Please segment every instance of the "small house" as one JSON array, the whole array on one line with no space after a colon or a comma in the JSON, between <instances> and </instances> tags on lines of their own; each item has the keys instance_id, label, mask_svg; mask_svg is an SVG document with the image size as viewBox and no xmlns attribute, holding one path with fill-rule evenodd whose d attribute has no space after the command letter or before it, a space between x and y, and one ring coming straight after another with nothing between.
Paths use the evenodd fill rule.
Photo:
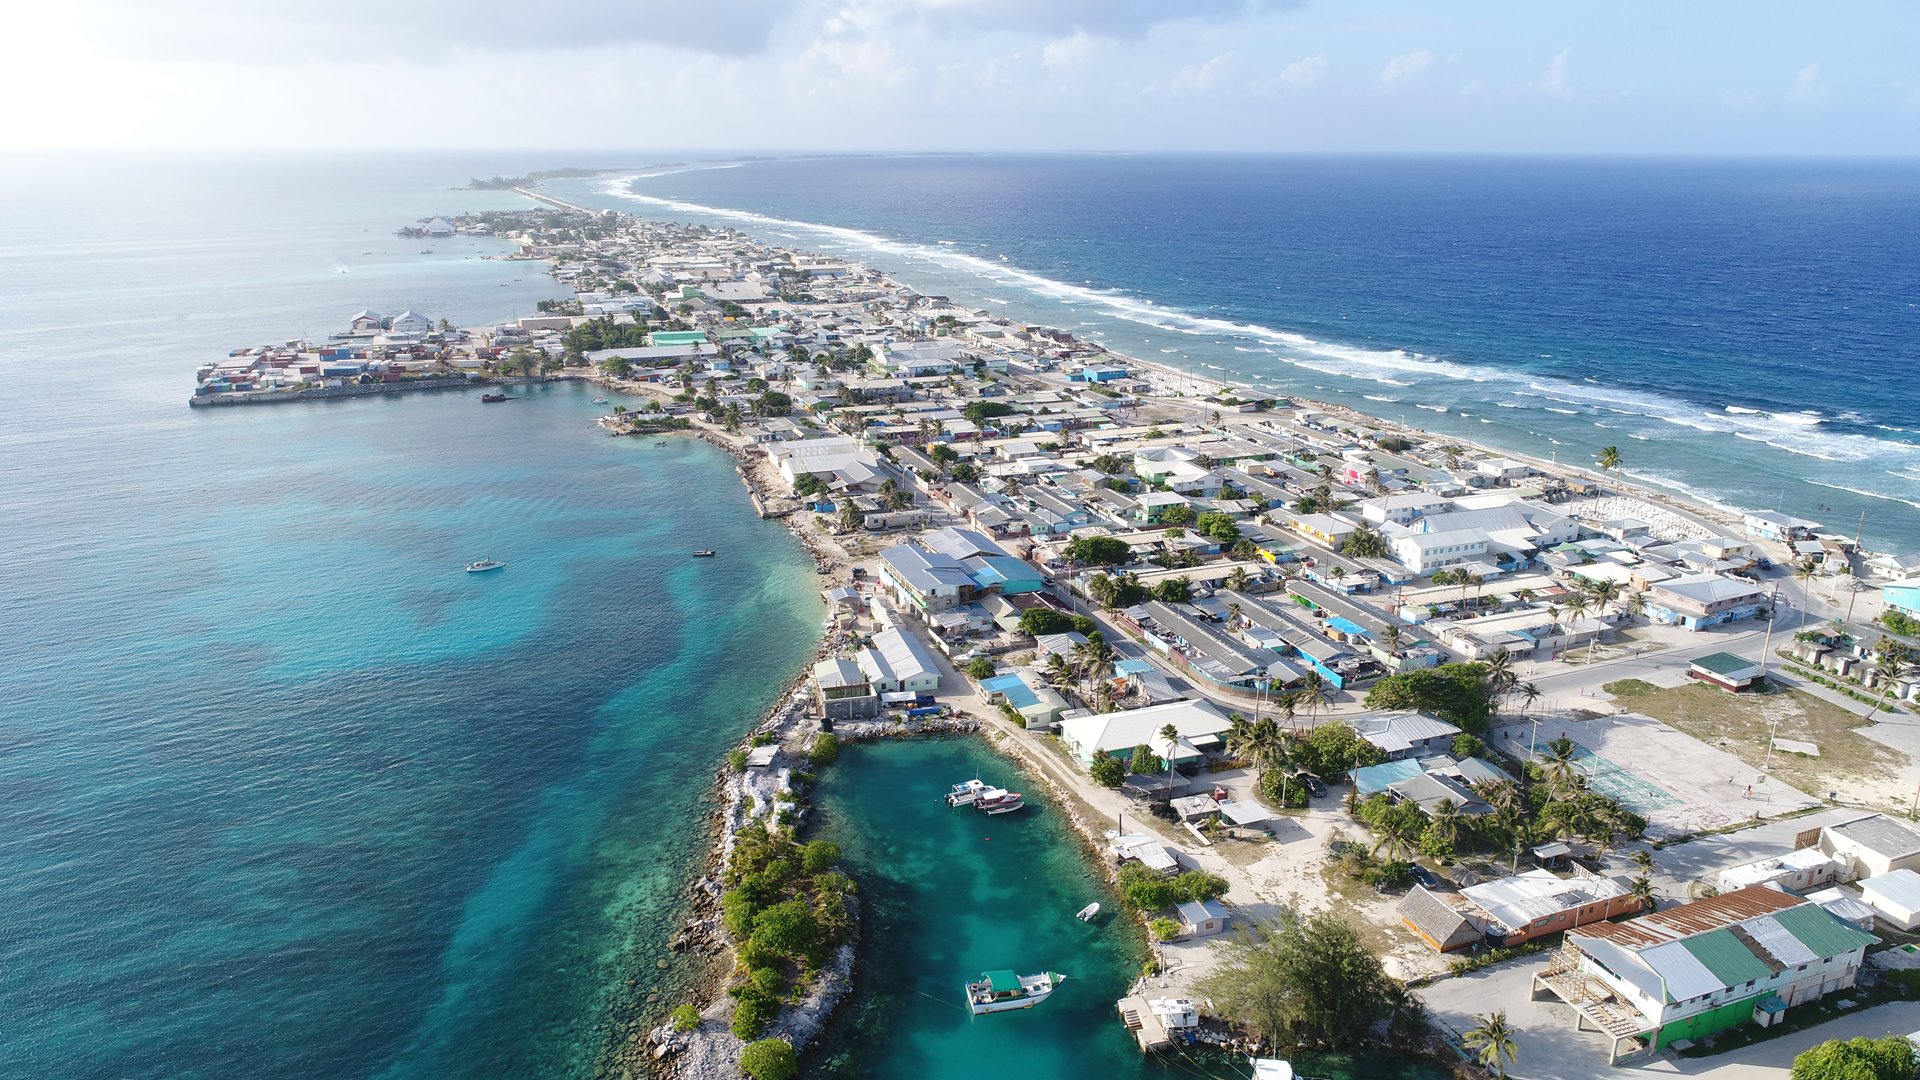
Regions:
<instances>
[{"instance_id":1,"label":"small house","mask_svg":"<svg viewBox=\"0 0 1920 1080\"><path fill-rule=\"evenodd\" d=\"M1872 814L1855 820L1822 828L1818 840L1819 849L1844 866L1856 878L1872 877L1901 869L1920 870L1920 835L1884 815Z\"/></svg>"},{"instance_id":2,"label":"small house","mask_svg":"<svg viewBox=\"0 0 1920 1080\"><path fill-rule=\"evenodd\" d=\"M1415 886L1402 901L1398 908L1403 924L1438 952L1445 953L1471 947L1482 940L1482 935L1465 914L1422 886Z\"/></svg>"},{"instance_id":3,"label":"small house","mask_svg":"<svg viewBox=\"0 0 1920 1080\"><path fill-rule=\"evenodd\" d=\"M1902 931L1910 931L1920 924L1920 874L1910 869L1900 869L1867 879L1860 883L1861 898L1881 920Z\"/></svg>"},{"instance_id":4,"label":"small house","mask_svg":"<svg viewBox=\"0 0 1920 1080\"><path fill-rule=\"evenodd\" d=\"M1223 932L1228 928L1231 917L1225 907L1215 900L1179 902L1176 908L1183 938L1192 938L1212 936Z\"/></svg>"},{"instance_id":5,"label":"small house","mask_svg":"<svg viewBox=\"0 0 1920 1080\"><path fill-rule=\"evenodd\" d=\"M1752 688L1762 677L1762 670L1759 664L1729 652L1716 652L1695 659L1690 663L1687 674L1689 678L1705 682L1736 693Z\"/></svg>"}]
</instances>

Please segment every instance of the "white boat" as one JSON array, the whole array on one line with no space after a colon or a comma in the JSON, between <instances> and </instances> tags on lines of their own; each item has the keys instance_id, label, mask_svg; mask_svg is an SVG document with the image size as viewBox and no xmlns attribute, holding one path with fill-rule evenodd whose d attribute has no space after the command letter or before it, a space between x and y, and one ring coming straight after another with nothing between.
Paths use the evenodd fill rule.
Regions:
<instances>
[{"instance_id":1,"label":"white boat","mask_svg":"<svg viewBox=\"0 0 1920 1080\"><path fill-rule=\"evenodd\" d=\"M1295 1080L1295 1074L1289 1062L1283 1059L1249 1058L1254 1071L1252 1080Z\"/></svg>"},{"instance_id":2,"label":"white boat","mask_svg":"<svg viewBox=\"0 0 1920 1080\"><path fill-rule=\"evenodd\" d=\"M1091 920L1098 915L1100 908L1100 904L1096 902L1086 906L1076 913L1075 918L1081 921L1086 922Z\"/></svg>"},{"instance_id":3,"label":"white boat","mask_svg":"<svg viewBox=\"0 0 1920 1080\"><path fill-rule=\"evenodd\" d=\"M990 789L982 780L976 778L961 784L954 784L946 797L947 804L951 807L972 805L982 792Z\"/></svg>"},{"instance_id":4,"label":"white boat","mask_svg":"<svg viewBox=\"0 0 1920 1080\"><path fill-rule=\"evenodd\" d=\"M608 404L608 399L601 397L597 397L591 400L591 404Z\"/></svg>"},{"instance_id":5,"label":"white boat","mask_svg":"<svg viewBox=\"0 0 1920 1080\"><path fill-rule=\"evenodd\" d=\"M978 794L972 804L976 810L982 811L990 815L1002 814L1018 810L1024 805L1024 796L1020 793L1000 788L987 788Z\"/></svg>"},{"instance_id":6,"label":"white boat","mask_svg":"<svg viewBox=\"0 0 1920 1080\"><path fill-rule=\"evenodd\" d=\"M1010 970L984 972L979 980L965 984L969 1006L974 1015L1031 1008L1047 998L1067 977L1051 972L1028 975L1019 975Z\"/></svg>"},{"instance_id":7,"label":"white boat","mask_svg":"<svg viewBox=\"0 0 1920 1080\"><path fill-rule=\"evenodd\" d=\"M464 570L468 573L481 573L505 568L505 563L487 559L483 559L467 565Z\"/></svg>"}]
</instances>

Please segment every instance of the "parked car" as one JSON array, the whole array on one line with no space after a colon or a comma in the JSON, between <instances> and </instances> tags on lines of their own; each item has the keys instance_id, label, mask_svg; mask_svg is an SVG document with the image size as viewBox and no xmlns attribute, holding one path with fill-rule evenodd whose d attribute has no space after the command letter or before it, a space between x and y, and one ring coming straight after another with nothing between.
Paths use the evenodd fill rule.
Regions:
<instances>
[{"instance_id":1,"label":"parked car","mask_svg":"<svg viewBox=\"0 0 1920 1080\"><path fill-rule=\"evenodd\" d=\"M1297 775L1296 780L1307 787L1312 798L1320 798L1327 795L1328 789L1324 783L1315 775L1303 772Z\"/></svg>"},{"instance_id":2,"label":"parked car","mask_svg":"<svg viewBox=\"0 0 1920 1080\"><path fill-rule=\"evenodd\" d=\"M1415 863L1412 870L1413 876L1420 885L1429 888L1439 887L1440 879L1432 871L1422 865Z\"/></svg>"}]
</instances>

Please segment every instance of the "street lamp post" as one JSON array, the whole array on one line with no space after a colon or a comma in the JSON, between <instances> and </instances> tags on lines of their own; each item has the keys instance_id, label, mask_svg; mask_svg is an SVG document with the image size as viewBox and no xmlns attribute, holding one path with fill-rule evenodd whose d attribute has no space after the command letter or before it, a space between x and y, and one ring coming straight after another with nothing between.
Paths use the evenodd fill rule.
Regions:
<instances>
[{"instance_id":1,"label":"street lamp post","mask_svg":"<svg viewBox=\"0 0 1920 1080\"><path fill-rule=\"evenodd\" d=\"M1759 659L1760 669L1760 680L1764 681L1766 676L1768 660L1770 652L1770 639L1777 616L1777 606L1779 585L1776 581L1772 594L1769 599L1769 609L1766 629L1763 638L1763 646Z\"/></svg>"}]
</instances>

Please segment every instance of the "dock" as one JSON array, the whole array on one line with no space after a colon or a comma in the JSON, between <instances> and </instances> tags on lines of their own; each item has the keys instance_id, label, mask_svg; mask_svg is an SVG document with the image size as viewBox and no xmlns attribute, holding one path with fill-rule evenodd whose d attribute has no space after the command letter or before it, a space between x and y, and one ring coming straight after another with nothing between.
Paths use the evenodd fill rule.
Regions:
<instances>
[{"instance_id":1,"label":"dock","mask_svg":"<svg viewBox=\"0 0 1920 1080\"><path fill-rule=\"evenodd\" d=\"M1129 996L1119 1000L1115 1006L1124 1024L1133 1034L1142 1052L1147 1053L1168 1049L1174 1044L1162 1020L1153 1011L1146 1000L1138 996Z\"/></svg>"}]
</instances>

